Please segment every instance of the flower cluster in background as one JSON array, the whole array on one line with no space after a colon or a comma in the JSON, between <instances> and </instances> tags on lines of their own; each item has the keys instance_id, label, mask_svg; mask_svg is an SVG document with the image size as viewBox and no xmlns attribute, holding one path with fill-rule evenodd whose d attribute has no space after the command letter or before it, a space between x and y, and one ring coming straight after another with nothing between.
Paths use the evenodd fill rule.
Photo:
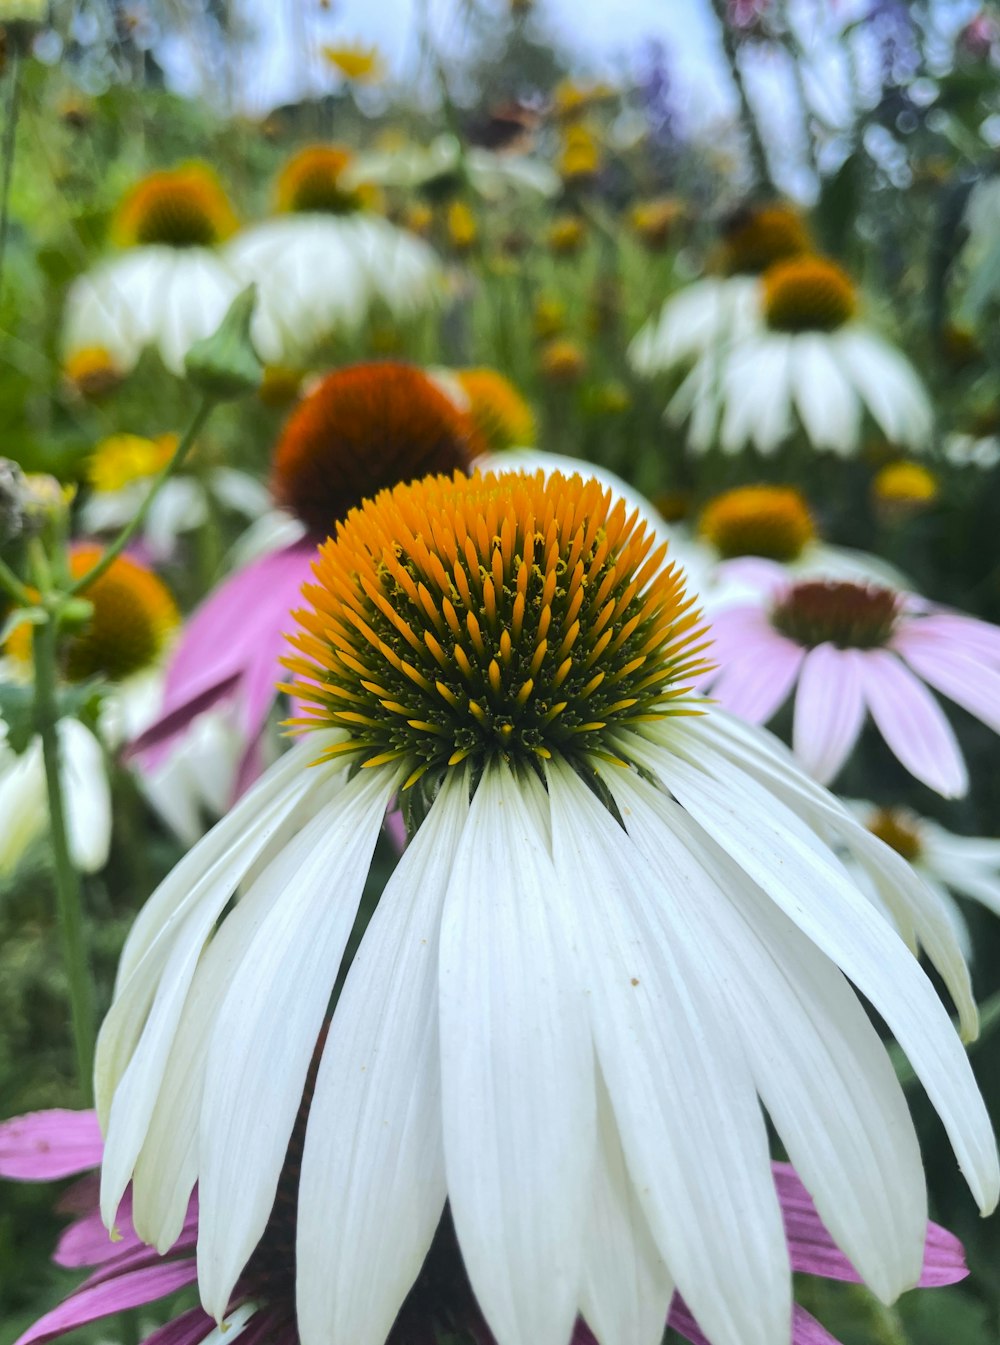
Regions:
<instances>
[{"instance_id":1,"label":"flower cluster in background","mask_svg":"<svg viewBox=\"0 0 1000 1345\"><path fill-rule=\"evenodd\" d=\"M0 1L0 1088L0 1178L77 1181L60 1191L6 1183L0 1213L0 1345L61 1338L195 1345L244 1337L250 1345L656 1345L663 1330L703 1345L988 1345L999 1328L1000 1229L975 1217L996 1203L1000 1058L1000 27L975 5L704 0L727 81L723 108L693 116L682 44L651 40L611 79L586 70L548 38L545 0L460 6L461 41L439 51L425 30L410 78L323 2L322 41L300 33L309 92L260 116L247 113L252 46L227 7L44 7ZM212 72L200 93L170 87L178 49Z\"/></svg>"}]
</instances>

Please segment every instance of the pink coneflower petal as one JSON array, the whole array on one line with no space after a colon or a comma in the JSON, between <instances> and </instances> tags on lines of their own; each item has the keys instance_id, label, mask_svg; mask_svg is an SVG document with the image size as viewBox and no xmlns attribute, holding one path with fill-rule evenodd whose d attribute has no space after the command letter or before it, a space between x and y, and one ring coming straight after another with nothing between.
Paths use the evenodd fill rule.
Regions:
<instances>
[{"instance_id":1,"label":"pink coneflower petal","mask_svg":"<svg viewBox=\"0 0 1000 1345\"><path fill-rule=\"evenodd\" d=\"M715 580L719 587L730 584L737 584L755 589L765 598L773 598L789 584L789 571L778 562L757 556L744 556L717 563L715 570Z\"/></svg>"},{"instance_id":2,"label":"pink coneflower petal","mask_svg":"<svg viewBox=\"0 0 1000 1345\"><path fill-rule=\"evenodd\" d=\"M146 1305L195 1282L197 1275L194 1260L161 1263L108 1279L90 1287L82 1289L40 1319L19 1338L15 1345L40 1345L66 1332L117 1312Z\"/></svg>"},{"instance_id":3,"label":"pink coneflower petal","mask_svg":"<svg viewBox=\"0 0 1000 1345\"><path fill-rule=\"evenodd\" d=\"M310 576L310 562L315 552L315 543L305 538L268 554L228 578L204 601L186 624L167 674L163 708L158 719L133 745L132 753L143 752L148 769L161 764L183 735L191 720L211 702L236 691L241 730L248 741L258 735L268 708L276 696L275 685L284 675L278 661L285 651L285 632L292 624L289 613L301 603L301 586Z\"/></svg>"},{"instance_id":4,"label":"pink coneflower petal","mask_svg":"<svg viewBox=\"0 0 1000 1345\"><path fill-rule=\"evenodd\" d=\"M52 1109L17 1117L0 1124L0 1177L18 1180L46 1181L77 1174L98 1166L101 1161L103 1146L96 1115L93 1111L79 1112L61 1109Z\"/></svg>"},{"instance_id":5,"label":"pink coneflower petal","mask_svg":"<svg viewBox=\"0 0 1000 1345\"><path fill-rule=\"evenodd\" d=\"M890 749L908 771L932 789L946 797L960 797L968 789L968 777L963 757L951 726L934 698L894 653L875 648L864 652L860 661L864 694L874 721Z\"/></svg>"},{"instance_id":6,"label":"pink coneflower petal","mask_svg":"<svg viewBox=\"0 0 1000 1345\"><path fill-rule=\"evenodd\" d=\"M855 650L835 648L832 644L823 644L809 651L802 664L796 693L793 729L793 749L810 774L821 783L828 784L838 773L855 745L864 721L865 707L859 658Z\"/></svg>"},{"instance_id":7,"label":"pink coneflower petal","mask_svg":"<svg viewBox=\"0 0 1000 1345\"><path fill-rule=\"evenodd\" d=\"M981 658L947 642L908 640L902 634L895 642L895 646L909 665L923 680L977 718L995 732L1000 733L1000 672L984 666Z\"/></svg>"},{"instance_id":8,"label":"pink coneflower petal","mask_svg":"<svg viewBox=\"0 0 1000 1345\"><path fill-rule=\"evenodd\" d=\"M845 1255L839 1250L821 1219L807 1190L790 1164L777 1162L772 1164L783 1215L793 1271L859 1284L862 1279ZM928 1223L923 1265L919 1285L923 1287L942 1286L958 1282L968 1276L962 1244L956 1237L934 1223Z\"/></svg>"},{"instance_id":9,"label":"pink coneflower petal","mask_svg":"<svg viewBox=\"0 0 1000 1345\"><path fill-rule=\"evenodd\" d=\"M186 1311L157 1329L144 1339L143 1345L197 1345L217 1327L215 1321L199 1307Z\"/></svg>"},{"instance_id":10,"label":"pink coneflower petal","mask_svg":"<svg viewBox=\"0 0 1000 1345\"><path fill-rule=\"evenodd\" d=\"M801 667L805 650L780 635L768 631L748 640L739 657L723 664L721 674L709 692L727 711L752 723L765 723L787 698Z\"/></svg>"},{"instance_id":11,"label":"pink coneflower petal","mask_svg":"<svg viewBox=\"0 0 1000 1345\"><path fill-rule=\"evenodd\" d=\"M814 1318L796 1303L793 1308L791 1340L789 1345L841 1345L838 1341ZM668 1324L693 1345L711 1345L682 1299L676 1297L669 1313Z\"/></svg>"},{"instance_id":12,"label":"pink coneflower petal","mask_svg":"<svg viewBox=\"0 0 1000 1345\"><path fill-rule=\"evenodd\" d=\"M891 643L901 651L910 646L923 645L928 642L946 644L956 651L962 651L1000 665L1000 627L965 615L947 612L934 612L919 619L904 622Z\"/></svg>"}]
</instances>

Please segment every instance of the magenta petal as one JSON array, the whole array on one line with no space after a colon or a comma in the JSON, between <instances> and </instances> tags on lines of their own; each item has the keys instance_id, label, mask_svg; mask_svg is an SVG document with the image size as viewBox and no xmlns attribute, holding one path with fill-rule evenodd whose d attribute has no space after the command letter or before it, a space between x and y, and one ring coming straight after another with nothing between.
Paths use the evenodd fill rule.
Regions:
<instances>
[{"instance_id":1,"label":"magenta petal","mask_svg":"<svg viewBox=\"0 0 1000 1345\"><path fill-rule=\"evenodd\" d=\"M302 587L311 577L310 563L316 552L315 541L304 539L264 556L229 577L207 598L186 623L167 672L162 710L158 720L141 735L146 767L151 769L162 762L189 722L206 707L205 698L216 696L225 684L235 697L243 731L247 739L255 737L276 694L275 684L286 676L278 661L287 651L285 633L296 625L289 614L303 604ZM164 738L163 722L168 720L172 731Z\"/></svg>"},{"instance_id":2,"label":"magenta petal","mask_svg":"<svg viewBox=\"0 0 1000 1345\"><path fill-rule=\"evenodd\" d=\"M731 713L753 724L766 723L784 702L794 684L804 657L804 649L777 633L767 630L748 638L738 657L722 665L720 674L709 694Z\"/></svg>"},{"instance_id":3,"label":"magenta petal","mask_svg":"<svg viewBox=\"0 0 1000 1345\"><path fill-rule=\"evenodd\" d=\"M793 729L793 750L809 774L823 784L829 784L839 772L856 743L864 721L865 707L857 651L836 649L832 644L823 644L809 651L802 664L796 692Z\"/></svg>"},{"instance_id":4,"label":"magenta petal","mask_svg":"<svg viewBox=\"0 0 1000 1345\"><path fill-rule=\"evenodd\" d=\"M836 1339L799 1305L795 1304L793 1308L791 1345L840 1345ZM669 1314L668 1324L694 1345L712 1345L702 1332L684 1301L675 1295Z\"/></svg>"},{"instance_id":5,"label":"magenta petal","mask_svg":"<svg viewBox=\"0 0 1000 1345\"><path fill-rule=\"evenodd\" d=\"M906 645L928 642L940 643L1000 666L1000 627L960 613L935 612L930 615L903 620L892 643L902 651Z\"/></svg>"},{"instance_id":6,"label":"magenta petal","mask_svg":"<svg viewBox=\"0 0 1000 1345\"><path fill-rule=\"evenodd\" d=\"M922 1273L919 1282L919 1287L938 1287L953 1284L966 1278L969 1274L962 1242L953 1234L936 1223L929 1223Z\"/></svg>"},{"instance_id":7,"label":"magenta petal","mask_svg":"<svg viewBox=\"0 0 1000 1345\"><path fill-rule=\"evenodd\" d=\"M173 710L162 712L158 718L129 744L121 754L124 761L140 760L145 768L151 770L160 764L183 738L192 722L201 714L235 695L239 685L239 674L231 673Z\"/></svg>"},{"instance_id":8,"label":"magenta petal","mask_svg":"<svg viewBox=\"0 0 1000 1345\"><path fill-rule=\"evenodd\" d=\"M0 1124L0 1176L17 1180L51 1180L79 1173L100 1166L103 1152L103 1143L95 1112L52 1109L17 1117Z\"/></svg>"},{"instance_id":9,"label":"magenta petal","mask_svg":"<svg viewBox=\"0 0 1000 1345\"><path fill-rule=\"evenodd\" d=\"M908 641L900 638L893 643L914 672L930 685L974 716L994 731L1000 733L1000 671L984 665L981 658L960 647L956 648L938 640Z\"/></svg>"},{"instance_id":10,"label":"magenta petal","mask_svg":"<svg viewBox=\"0 0 1000 1345\"><path fill-rule=\"evenodd\" d=\"M185 1312L158 1328L143 1341L141 1345L198 1345L216 1326L215 1321L198 1306Z\"/></svg>"},{"instance_id":11,"label":"magenta petal","mask_svg":"<svg viewBox=\"0 0 1000 1345\"><path fill-rule=\"evenodd\" d=\"M196 1264L192 1259L162 1263L103 1281L99 1284L84 1287L44 1316L19 1338L15 1345L39 1345L78 1327L117 1312L146 1305L195 1282L197 1278Z\"/></svg>"},{"instance_id":12,"label":"magenta petal","mask_svg":"<svg viewBox=\"0 0 1000 1345\"><path fill-rule=\"evenodd\" d=\"M861 653L860 664L864 694L873 719L890 749L908 771L932 789L946 797L960 797L968 789L968 777L961 751L951 727L935 699L893 652L872 648Z\"/></svg>"}]
</instances>

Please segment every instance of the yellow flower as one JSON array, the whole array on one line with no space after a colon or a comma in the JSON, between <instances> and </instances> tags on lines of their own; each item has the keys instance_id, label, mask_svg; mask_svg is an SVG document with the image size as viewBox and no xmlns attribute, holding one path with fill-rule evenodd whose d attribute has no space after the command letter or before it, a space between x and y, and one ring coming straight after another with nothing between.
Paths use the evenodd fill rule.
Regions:
<instances>
[{"instance_id":1,"label":"yellow flower","mask_svg":"<svg viewBox=\"0 0 1000 1345\"><path fill-rule=\"evenodd\" d=\"M939 494L938 478L926 466L911 460L901 459L883 466L875 475L872 485L872 493L877 506L894 515L909 515L931 504Z\"/></svg>"},{"instance_id":2,"label":"yellow flower","mask_svg":"<svg viewBox=\"0 0 1000 1345\"><path fill-rule=\"evenodd\" d=\"M768 326L775 330L786 332L817 331L834 331L850 320L857 312L857 294L852 281L845 271L831 260L803 253L776 263L765 272L763 278L763 309Z\"/></svg>"},{"instance_id":3,"label":"yellow flower","mask_svg":"<svg viewBox=\"0 0 1000 1345\"><path fill-rule=\"evenodd\" d=\"M662 250L668 243L675 230L675 226L682 220L685 212L683 204L675 198L665 197L636 204L630 212L629 223L632 230L642 243L653 251Z\"/></svg>"},{"instance_id":4,"label":"yellow flower","mask_svg":"<svg viewBox=\"0 0 1000 1345\"><path fill-rule=\"evenodd\" d=\"M539 365L541 374L551 383L568 385L578 382L585 372L587 362L585 354L575 342L564 338L556 338L545 345L540 352Z\"/></svg>"},{"instance_id":5,"label":"yellow flower","mask_svg":"<svg viewBox=\"0 0 1000 1345\"><path fill-rule=\"evenodd\" d=\"M306 146L291 156L279 173L275 187L276 208L283 213L348 213L359 208L362 202L359 187L344 185L343 174L355 158L352 152L343 146L316 144Z\"/></svg>"},{"instance_id":6,"label":"yellow flower","mask_svg":"<svg viewBox=\"0 0 1000 1345\"><path fill-rule=\"evenodd\" d=\"M534 445L536 437L535 418L530 406L512 382L496 370L485 367L456 370L453 375L468 400L467 411L490 451L501 451L512 448Z\"/></svg>"},{"instance_id":7,"label":"yellow flower","mask_svg":"<svg viewBox=\"0 0 1000 1345\"><path fill-rule=\"evenodd\" d=\"M370 84L380 81L384 75L384 68L377 46L365 47L358 44L328 44L321 47L322 54L326 61L347 80L356 83Z\"/></svg>"},{"instance_id":8,"label":"yellow flower","mask_svg":"<svg viewBox=\"0 0 1000 1345\"><path fill-rule=\"evenodd\" d=\"M577 84L570 80L564 80L559 83L554 91L553 110L557 118L564 121L571 121L580 116L596 104L606 100L614 95L613 87L605 83L598 83L588 86Z\"/></svg>"},{"instance_id":9,"label":"yellow flower","mask_svg":"<svg viewBox=\"0 0 1000 1345\"><path fill-rule=\"evenodd\" d=\"M718 495L705 506L699 522L699 532L725 559L742 556L759 556L780 562L797 560L805 547L816 538L815 522L803 496L792 487L759 485L735 488Z\"/></svg>"},{"instance_id":10,"label":"yellow flower","mask_svg":"<svg viewBox=\"0 0 1000 1345\"><path fill-rule=\"evenodd\" d=\"M139 180L122 199L112 220L111 231L114 241L123 246L161 244L177 247L210 246L220 242L235 232L238 227L238 219L213 169L203 163L193 162L174 169L152 173Z\"/></svg>"},{"instance_id":11,"label":"yellow flower","mask_svg":"<svg viewBox=\"0 0 1000 1345\"><path fill-rule=\"evenodd\" d=\"M424 202L414 202L408 205L404 213L402 223L405 228L421 237L426 237L429 233L433 224L434 217L433 210Z\"/></svg>"},{"instance_id":12,"label":"yellow flower","mask_svg":"<svg viewBox=\"0 0 1000 1345\"><path fill-rule=\"evenodd\" d=\"M88 482L97 493L117 491L137 480L149 477L161 470L176 449L178 438L176 434L167 434L151 439L132 434L122 433L103 439L87 460L86 467Z\"/></svg>"},{"instance_id":13,"label":"yellow flower","mask_svg":"<svg viewBox=\"0 0 1000 1345\"><path fill-rule=\"evenodd\" d=\"M566 317L565 305L556 297L543 295L536 301L533 316L533 327L536 338L540 340L548 340L560 334L564 329Z\"/></svg>"},{"instance_id":14,"label":"yellow flower","mask_svg":"<svg viewBox=\"0 0 1000 1345\"><path fill-rule=\"evenodd\" d=\"M568 256L577 253L586 240L586 228L582 219L574 215L563 215L556 218L549 227L547 235L548 243L552 252L560 256Z\"/></svg>"},{"instance_id":15,"label":"yellow flower","mask_svg":"<svg viewBox=\"0 0 1000 1345\"><path fill-rule=\"evenodd\" d=\"M759 274L777 261L811 250L809 232L799 211L791 205L780 202L761 206L748 206L729 217L722 231L721 268L726 274Z\"/></svg>"},{"instance_id":16,"label":"yellow flower","mask_svg":"<svg viewBox=\"0 0 1000 1345\"><path fill-rule=\"evenodd\" d=\"M595 175L601 164L601 154L597 140L587 128L578 124L571 124L565 130L557 165L558 172L565 179L570 180Z\"/></svg>"},{"instance_id":17,"label":"yellow flower","mask_svg":"<svg viewBox=\"0 0 1000 1345\"><path fill-rule=\"evenodd\" d=\"M446 226L449 239L456 251L467 251L476 243L479 233L476 218L468 205L461 201L452 201L447 208L446 219Z\"/></svg>"},{"instance_id":18,"label":"yellow flower","mask_svg":"<svg viewBox=\"0 0 1000 1345\"><path fill-rule=\"evenodd\" d=\"M100 346L81 347L68 356L63 367L63 375L72 388L82 397L96 400L111 392L121 384L125 376L124 372L107 350Z\"/></svg>"}]
</instances>

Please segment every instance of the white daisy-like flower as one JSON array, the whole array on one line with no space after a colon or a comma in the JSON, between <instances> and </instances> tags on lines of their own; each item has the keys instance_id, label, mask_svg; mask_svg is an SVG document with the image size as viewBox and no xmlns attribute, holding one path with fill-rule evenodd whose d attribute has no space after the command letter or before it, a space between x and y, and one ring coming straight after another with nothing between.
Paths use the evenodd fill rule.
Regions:
<instances>
[{"instance_id":1,"label":"white daisy-like flower","mask_svg":"<svg viewBox=\"0 0 1000 1345\"><path fill-rule=\"evenodd\" d=\"M199 1185L198 1265L202 1303L218 1319L267 1224L311 1061L319 1056L297 1191L297 1327L303 1345L382 1345L430 1245L447 1199L470 1284L499 1345L567 1345L580 1311L602 1341L657 1345L675 1286L714 1345L788 1345L792 1285L761 1100L833 1237L885 1300L919 1279L927 1201L916 1135L887 1054L848 978L889 1024L930 1092L980 1206L995 1205L1000 1175L990 1122L948 1013L905 943L853 883L829 843L857 852L892 908L906 912L974 1033L967 972L946 922L912 870L760 734L693 700L687 690L702 661L703 633L691 601L636 517L595 482L541 474L422 479L365 502L321 549L289 668L306 679L310 731L176 868L141 911L122 956L114 1003L101 1031L95 1086L107 1138L101 1196L109 1224L131 1179L135 1229L165 1250L179 1234L193 1184ZM380 899L318 1046L385 812L400 790L415 833Z\"/></svg>"},{"instance_id":2,"label":"white daisy-like flower","mask_svg":"<svg viewBox=\"0 0 1000 1345\"><path fill-rule=\"evenodd\" d=\"M857 302L852 282L837 265L819 257L802 256L775 264L763 277L765 325L757 332L722 349L708 350L697 362L668 405L668 419L677 425L688 421L688 443L701 453L718 444L726 453L737 453L750 444L763 454L773 454L800 426L812 446L849 457L860 449L864 411L869 414L889 441L916 452L927 449L933 426L932 407L919 376L901 353L855 317Z\"/></svg>"},{"instance_id":3,"label":"white daisy-like flower","mask_svg":"<svg viewBox=\"0 0 1000 1345\"><path fill-rule=\"evenodd\" d=\"M119 746L158 701L162 659L180 619L173 599L156 574L125 556L119 556L85 594L95 610L86 627L63 643L60 676L64 688L98 678L106 683L96 732L67 712L57 722L68 843L73 861L82 872L97 872L107 862L112 832L112 803L107 771L107 752ZM35 736L20 754L12 748L8 727L0 722L0 871L13 870L29 844L47 827L48 808L41 739ZM18 626L6 642L5 679L22 685L30 678L32 626ZM77 579L92 569L102 554L100 548L82 545L70 552L70 575Z\"/></svg>"},{"instance_id":4,"label":"white daisy-like flower","mask_svg":"<svg viewBox=\"0 0 1000 1345\"><path fill-rule=\"evenodd\" d=\"M967 959L972 956L972 944L966 919L952 892L978 903L1000 916L1000 839L958 835L908 809L879 807L869 801L845 800L845 804L866 828L902 856L920 875L954 929L956 937ZM885 910L877 889L872 887L871 898ZM856 877L864 886L868 876L857 868Z\"/></svg>"},{"instance_id":5,"label":"white daisy-like flower","mask_svg":"<svg viewBox=\"0 0 1000 1345\"><path fill-rule=\"evenodd\" d=\"M184 358L191 345L215 331L241 286L216 246L237 227L234 214L213 172L205 165L193 164L176 170L156 173L138 182L119 207L113 227L114 236L127 250L74 281L67 295L62 340L64 362L70 365L81 352L103 351L122 374L131 371L145 347L155 346L170 372L182 374Z\"/></svg>"},{"instance_id":6,"label":"white daisy-like flower","mask_svg":"<svg viewBox=\"0 0 1000 1345\"><path fill-rule=\"evenodd\" d=\"M179 535L202 527L212 515L212 503L254 521L271 507L267 487L245 472L226 466L214 466L201 475L174 474L162 485L144 520L141 534L150 554L159 560L172 555ZM130 434L116 434L100 442L86 463L90 492L80 511L81 528L90 535L118 531L132 519L147 497L154 479L174 452L178 436L171 434L152 439Z\"/></svg>"},{"instance_id":7,"label":"white daisy-like flower","mask_svg":"<svg viewBox=\"0 0 1000 1345\"><path fill-rule=\"evenodd\" d=\"M709 352L719 353L760 330L764 323L764 290L760 273L776 262L809 249L809 236L799 212L789 205L778 203L744 208L723 222L718 260L722 274L703 277L670 296L657 315L649 319L634 338L628 350L628 359L637 374L651 376L688 365Z\"/></svg>"},{"instance_id":8,"label":"white daisy-like flower","mask_svg":"<svg viewBox=\"0 0 1000 1345\"><path fill-rule=\"evenodd\" d=\"M518 152L498 153L477 147L464 147L457 136L445 132L426 146L407 145L391 151L375 151L360 155L346 175L348 181L377 184L410 190L439 188L442 192L451 184L467 183L477 195L488 201L495 201L511 193L533 193L550 199L557 194L561 185L558 173L548 164L534 157Z\"/></svg>"},{"instance_id":9,"label":"white daisy-like flower","mask_svg":"<svg viewBox=\"0 0 1000 1345\"><path fill-rule=\"evenodd\" d=\"M336 334L347 334L359 328L378 303L396 318L408 318L438 302L443 292L443 270L435 251L424 241L378 216L318 214L281 215L246 229L229 245L225 256L242 283L256 282L258 293L252 326L253 342L263 360L277 365L302 363L324 341Z\"/></svg>"}]
</instances>

